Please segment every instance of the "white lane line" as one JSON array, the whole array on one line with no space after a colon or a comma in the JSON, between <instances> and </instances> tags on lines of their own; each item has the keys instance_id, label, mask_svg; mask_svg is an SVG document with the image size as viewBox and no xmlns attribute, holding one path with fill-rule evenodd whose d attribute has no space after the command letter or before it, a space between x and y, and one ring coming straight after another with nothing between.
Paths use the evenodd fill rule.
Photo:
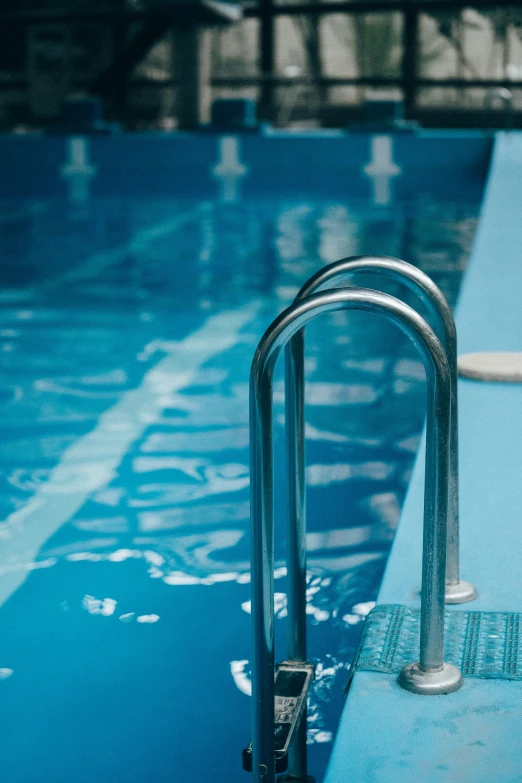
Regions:
<instances>
[{"instance_id":1,"label":"white lane line","mask_svg":"<svg viewBox=\"0 0 522 783\"><path fill-rule=\"evenodd\" d=\"M77 512L93 492L107 485L112 479L125 453L163 409L166 397L191 385L203 363L237 345L240 331L257 316L262 304L260 300L252 300L242 308L223 312L208 318L202 327L180 342L173 343L170 352L146 373L139 387L124 393L119 401L101 416L95 429L79 439L63 453L61 460L51 473L48 481L42 485L24 507L10 514L0 526L0 606L25 580L30 566L45 541Z\"/></svg>"},{"instance_id":2,"label":"white lane line","mask_svg":"<svg viewBox=\"0 0 522 783\"><path fill-rule=\"evenodd\" d=\"M93 255L77 267L40 286L45 289L59 285L68 284L87 280L97 275L106 268L119 262L130 253L142 253L155 241L161 238L170 236L207 210L207 206L204 202L193 209L162 222L141 230L137 232L131 242L110 250L101 251Z\"/></svg>"},{"instance_id":3,"label":"white lane line","mask_svg":"<svg viewBox=\"0 0 522 783\"><path fill-rule=\"evenodd\" d=\"M98 276L106 269L120 262L130 253L143 253L155 240L173 235L180 229L203 214L209 209L207 203L202 203L193 209L169 219L138 231L130 242L109 250L103 250L93 254L76 267L39 284L21 289L10 289L0 292L0 302L13 303L30 301L41 292L47 292L59 286L83 282Z\"/></svg>"}]
</instances>

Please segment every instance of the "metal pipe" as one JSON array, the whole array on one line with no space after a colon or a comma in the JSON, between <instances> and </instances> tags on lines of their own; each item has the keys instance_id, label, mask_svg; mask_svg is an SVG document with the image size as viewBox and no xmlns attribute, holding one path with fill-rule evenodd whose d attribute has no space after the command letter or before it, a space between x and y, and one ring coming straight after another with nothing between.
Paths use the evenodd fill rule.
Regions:
<instances>
[{"instance_id":1,"label":"metal pipe","mask_svg":"<svg viewBox=\"0 0 522 783\"><path fill-rule=\"evenodd\" d=\"M288 496L287 505L287 605L289 630L287 656L289 660L306 661L307 657L306 646L306 502L304 384L304 329L300 329L288 343L285 350L285 408L286 454Z\"/></svg>"},{"instance_id":2,"label":"metal pipe","mask_svg":"<svg viewBox=\"0 0 522 783\"><path fill-rule=\"evenodd\" d=\"M251 497L252 542L252 618L253 640L252 681L252 730L254 783L274 783L274 582L273 578L274 550L272 391L274 367L282 349L298 331L319 314L340 310L363 310L386 316L403 330L417 346L422 356L427 376L427 426L421 614L420 660L400 676L403 687L426 693L446 693L459 688L462 682L459 670L443 662L444 618L444 593L447 525L451 387L449 368L444 350L432 330L418 313L395 297L366 289L339 289L313 295L290 306L273 322L260 341L252 363L250 379Z\"/></svg>"},{"instance_id":3,"label":"metal pipe","mask_svg":"<svg viewBox=\"0 0 522 783\"><path fill-rule=\"evenodd\" d=\"M329 288L360 273L377 272L406 286L417 295L427 309L435 331L446 352L450 370L452 392L451 399L451 423L448 530L446 572L446 603L454 604L467 602L476 598L476 591L471 583L459 578L459 474L457 336L452 312L443 294L433 281L417 267L398 259L384 256L355 256L334 263L320 270L303 285L296 297L296 302L321 289ZM299 468L304 459L305 422L303 417L297 414L304 409L304 333L297 333L286 349L286 409L287 449L296 479L290 482L290 513L294 515L296 535L305 535L306 523L306 514L304 502L304 469ZM300 546L295 543L289 553L289 569L298 571L300 563L292 558ZM297 609L291 615L298 615L296 621L299 626L307 621ZM299 629L294 632L299 638L304 632Z\"/></svg>"},{"instance_id":4,"label":"metal pipe","mask_svg":"<svg viewBox=\"0 0 522 783\"><path fill-rule=\"evenodd\" d=\"M303 433L303 437L298 440L286 425L286 455L288 496L287 501L287 591L288 629L287 658L292 661L307 661L306 624L306 509L304 393L300 394L296 382L304 378L304 329L300 329L289 342L285 351L285 396L286 416L290 416L298 431ZM310 779L307 774L307 756L306 709L300 729L289 750L288 781L293 780L297 783L309 783ZM294 350L289 350L292 345Z\"/></svg>"}]
</instances>

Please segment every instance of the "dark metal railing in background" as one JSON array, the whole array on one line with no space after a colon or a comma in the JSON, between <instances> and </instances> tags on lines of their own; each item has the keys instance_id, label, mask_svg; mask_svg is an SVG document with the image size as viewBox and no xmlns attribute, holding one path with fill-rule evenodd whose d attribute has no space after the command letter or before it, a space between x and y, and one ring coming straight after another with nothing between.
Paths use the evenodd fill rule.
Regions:
<instances>
[{"instance_id":1,"label":"dark metal railing in background","mask_svg":"<svg viewBox=\"0 0 522 783\"><path fill-rule=\"evenodd\" d=\"M520 0L507 0L501 3L490 0L394 0L349 0L318 2L314 0L307 2L274 4L274 0L260 0L260 2L244 8L245 17L260 18L260 59L262 75L257 81L261 87L261 105L270 106L274 103L273 88L282 84L281 78L275 74L274 19L279 16L312 16L334 14L401 13L403 17L402 56L400 75L396 77L382 76L364 76L348 78L337 77L309 76L303 83L326 87L339 86L355 86L396 87L402 89L406 117L411 118L415 112L418 89L430 87L472 88L502 88L511 89L522 88L522 81L503 79L432 79L419 77L419 18L422 13L447 13L471 8L482 10L520 8ZM237 80L227 80L227 86L238 85Z\"/></svg>"},{"instance_id":2,"label":"dark metal railing in background","mask_svg":"<svg viewBox=\"0 0 522 783\"><path fill-rule=\"evenodd\" d=\"M427 78L420 75L419 50L419 22L421 14L450 14L470 8L480 11L520 9L520 0L471 0L358 0L332 0L289 3L271 0L243 3L243 17L259 19L259 73L251 75L214 75L210 83L215 89L259 87L259 101L262 116L273 117L277 102L276 89L298 85L326 88L346 86L398 89L402 91L406 118L413 118L417 113L419 91L428 88L445 88L459 89L480 88L486 90L522 90L522 80L503 78ZM399 13L403 16L402 37L402 60L397 75L327 76L317 73L289 77L278 74L276 67L276 19L284 16L321 17L333 14L355 15ZM156 12L124 10L116 8L100 11L72 11L69 6L66 10L18 10L0 11L0 25L6 30L15 25L19 28L50 24L93 24L106 25L121 44L128 30L137 23L149 22ZM176 86L176 78L148 79L127 74L120 91L142 88L156 90ZM28 77L22 73L10 74L0 72L0 91L23 90L28 87ZM483 114L486 127L490 124L486 118L492 114L492 107L484 105L478 112ZM76 79L72 87L91 88L95 85L83 79ZM504 104L504 110L514 110Z\"/></svg>"}]
</instances>

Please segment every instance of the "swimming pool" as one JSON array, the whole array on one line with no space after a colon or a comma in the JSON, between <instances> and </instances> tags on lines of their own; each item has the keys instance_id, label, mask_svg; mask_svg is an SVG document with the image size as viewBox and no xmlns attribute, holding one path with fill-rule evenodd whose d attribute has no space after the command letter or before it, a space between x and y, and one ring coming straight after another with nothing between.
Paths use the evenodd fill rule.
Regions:
<instances>
[{"instance_id":1,"label":"swimming pool","mask_svg":"<svg viewBox=\"0 0 522 783\"><path fill-rule=\"evenodd\" d=\"M476 225L483 179L475 176L463 190L419 188L383 204L356 188L328 198L323 191L249 194L231 199L198 195L95 193L89 198L13 195L0 203L0 250L3 284L0 309L1 439L0 618L1 760L6 780L21 783L40 781L244 781L239 754L249 735L248 663L250 656L248 492L248 375L252 352L269 321L291 301L301 283L320 266L348 255L366 253L395 255L416 263L432 276L454 304ZM403 336L366 314L338 313L307 328L310 650L319 667L309 717L310 769L321 780L341 707L343 686L362 620L375 597L411 471L424 414L424 370ZM282 372L278 375L275 412L278 477L283 471ZM282 545L277 550L278 633L284 628L285 586ZM277 518L284 516L283 486L277 481Z\"/></svg>"}]
</instances>

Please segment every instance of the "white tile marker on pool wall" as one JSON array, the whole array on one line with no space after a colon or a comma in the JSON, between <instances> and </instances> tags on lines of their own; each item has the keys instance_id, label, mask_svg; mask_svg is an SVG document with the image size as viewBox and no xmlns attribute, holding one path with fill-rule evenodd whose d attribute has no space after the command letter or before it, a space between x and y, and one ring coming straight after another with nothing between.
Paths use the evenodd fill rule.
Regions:
<instances>
[{"instance_id":1,"label":"white tile marker on pool wall","mask_svg":"<svg viewBox=\"0 0 522 783\"><path fill-rule=\"evenodd\" d=\"M90 163L89 156L89 141L84 137L72 137L67 140L67 147L69 155L68 162L61 167L61 175L66 181L68 185L68 195L70 200L78 204L82 204L89 200L90 196L90 184L92 179L97 173L97 166Z\"/></svg>"},{"instance_id":2,"label":"white tile marker on pool wall","mask_svg":"<svg viewBox=\"0 0 522 783\"><path fill-rule=\"evenodd\" d=\"M371 160L364 168L364 173L372 179L373 191L373 200L376 205L385 206L389 205L393 200L392 182L395 177L402 173L402 169L393 161L393 138L389 135L376 135L371 137Z\"/></svg>"},{"instance_id":3,"label":"white tile marker on pool wall","mask_svg":"<svg viewBox=\"0 0 522 783\"><path fill-rule=\"evenodd\" d=\"M220 201L227 203L235 203L238 199L240 195L240 190L239 186L241 181L248 173L248 167L241 163L241 146L240 139L236 136L224 136L219 138L219 162L211 169L213 176L220 182Z\"/></svg>"},{"instance_id":4,"label":"white tile marker on pool wall","mask_svg":"<svg viewBox=\"0 0 522 783\"><path fill-rule=\"evenodd\" d=\"M240 331L256 317L262 305L261 300L253 300L240 309L225 311L208 318L200 328L184 339L174 344L170 352L146 373L138 387L124 393L119 401L100 416L97 426L65 450L60 461L52 471L47 482L43 484L25 506L9 515L0 527L0 606L4 603L26 579L35 558L43 543L78 511L93 492L102 488L111 481L119 464L132 443L142 436L144 431L162 409L165 396L178 392L192 383L202 365L211 359L236 345Z\"/></svg>"}]
</instances>

